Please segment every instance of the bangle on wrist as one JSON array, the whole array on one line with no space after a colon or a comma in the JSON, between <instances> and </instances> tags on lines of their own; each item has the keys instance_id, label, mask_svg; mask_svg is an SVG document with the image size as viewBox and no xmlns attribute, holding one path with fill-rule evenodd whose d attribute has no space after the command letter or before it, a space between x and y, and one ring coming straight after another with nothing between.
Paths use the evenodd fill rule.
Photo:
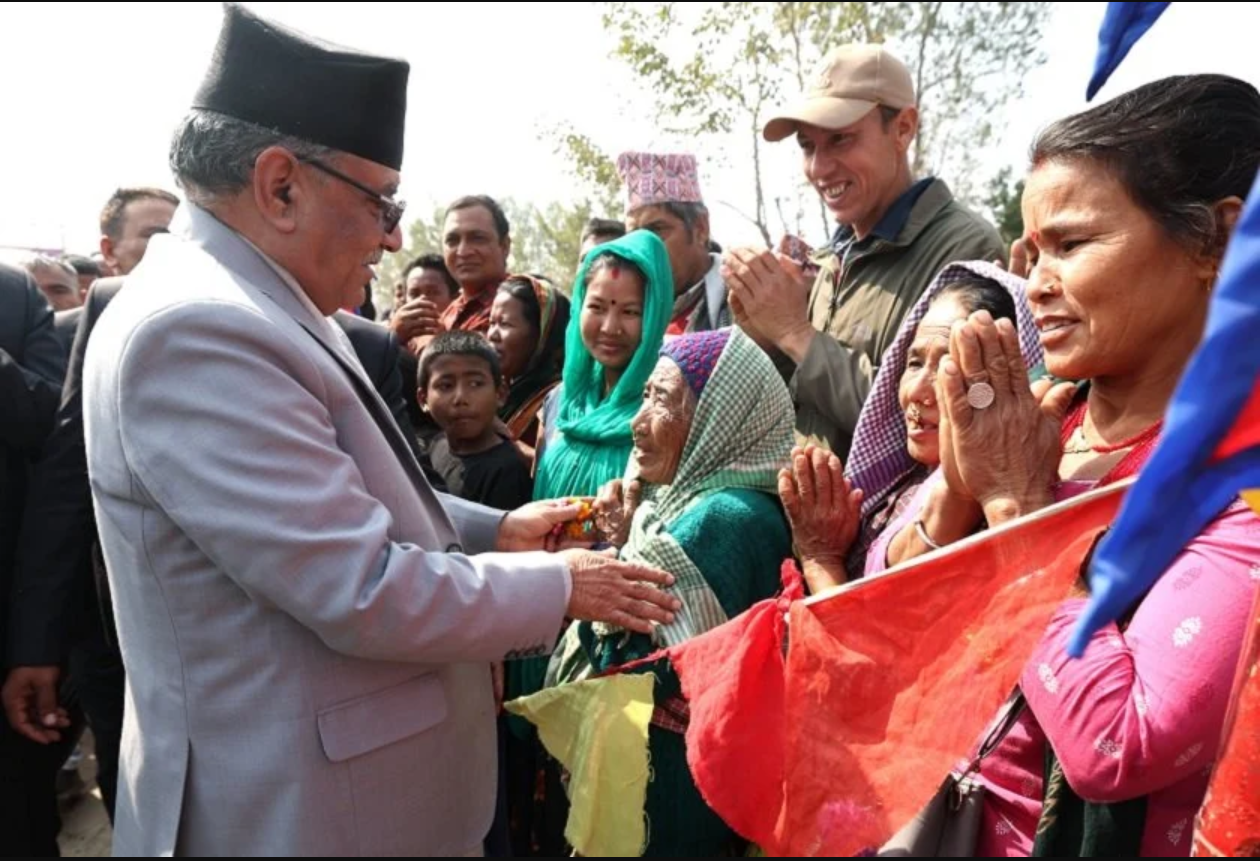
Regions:
<instances>
[{"instance_id":1,"label":"bangle on wrist","mask_svg":"<svg viewBox=\"0 0 1260 861\"><path fill-rule=\"evenodd\" d=\"M933 540L929 535L922 519L917 519L914 524L915 531L920 540L929 547L935 550L942 549L942 545Z\"/></svg>"}]
</instances>

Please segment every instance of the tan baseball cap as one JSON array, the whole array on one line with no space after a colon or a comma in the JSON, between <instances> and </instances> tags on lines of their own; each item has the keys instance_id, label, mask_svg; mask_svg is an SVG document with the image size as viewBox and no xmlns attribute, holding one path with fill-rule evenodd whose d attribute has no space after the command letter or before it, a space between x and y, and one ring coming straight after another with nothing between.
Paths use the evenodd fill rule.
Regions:
<instances>
[{"instance_id":1,"label":"tan baseball cap","mask_svg":"<svg viewBox=\"0 0 1260 861\"><path fill-rule=\"evenodd\" d=\"M876 107L882 105L899 110L916 104L913 80L907 67L881 45L850 44L835 48L825 57L816 75L815 82L798 103L780 111L766 123L762 134L767 141L777 142L793 134L800 123L828 129L840 129L855 123Z\"/></svg>"}]
</instances>

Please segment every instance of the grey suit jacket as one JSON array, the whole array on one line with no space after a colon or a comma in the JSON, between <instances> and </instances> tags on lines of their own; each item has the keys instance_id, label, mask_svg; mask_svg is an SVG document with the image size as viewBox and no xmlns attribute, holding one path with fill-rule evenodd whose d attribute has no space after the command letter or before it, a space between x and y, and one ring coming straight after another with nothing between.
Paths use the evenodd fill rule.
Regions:
<instances>
[{"instance_id":1,"label":"grey suit jacket","mask_svg":"<svg viewBox=\"0 0 1260 861\"><path fill-rule=\"evenodd\" d=\"M479 844L490 824L495 786L494 711L488 661L550 646L562 623L569 587L566 567L546 553L465 555L491 549L501 514L435 495L337 330L320 324L256 250L203 210L185 204L167 236L155 237L127 286L102 316L88 347L83 400L89 470L129 683L114 847L116 854L346 855L451 854Z\"/></svg>"}]
</instances>

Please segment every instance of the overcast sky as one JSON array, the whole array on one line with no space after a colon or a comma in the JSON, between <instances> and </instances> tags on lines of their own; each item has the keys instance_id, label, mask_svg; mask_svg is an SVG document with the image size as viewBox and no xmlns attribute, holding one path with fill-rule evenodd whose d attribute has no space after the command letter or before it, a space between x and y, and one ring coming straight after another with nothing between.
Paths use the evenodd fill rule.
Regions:
<instances>
[{"instance_id":1,"label":"overcast sky","mask_svg":"<svg viewBox=\"0 0 1260 861\"><path fill-rule=\"evenodd\" d=\"M412 64L402 196L416 214L463 193L483 193L539 203L572 197L573 183L540 130L570 121L608 150L686 146L659 136L644 119L647 109L625 69L613 59L596 10L587 4L410 3L260 3L247 4L268 16L331 40L408 59ZM0 201L0 246L29 245L90 252L96 247L99 208L116 185L172 185L165 161L170 132L182 114L204 70L221 19L219 3L0 3L0 32L7 38L0 54ZM1216 71L1260 82L1260 56L1253 39L1260 15L1250 4L1175 2L1102 93L1103 98L1170 73ZM1026 96L998 124L1006 129L992 168L1007 162L1022 169L1028 145L1039 126L1084 106L1084 91L1092 66L1104 3L1057 4L1044 43L1050 61L1025 81ZM727 244L753 241L758 235L732 210L746 199L747 177L705 168L702 179L717 238ZM794 144L773 148L771 168L794 178L799 169Z\"/></svg>"}]
</instances>

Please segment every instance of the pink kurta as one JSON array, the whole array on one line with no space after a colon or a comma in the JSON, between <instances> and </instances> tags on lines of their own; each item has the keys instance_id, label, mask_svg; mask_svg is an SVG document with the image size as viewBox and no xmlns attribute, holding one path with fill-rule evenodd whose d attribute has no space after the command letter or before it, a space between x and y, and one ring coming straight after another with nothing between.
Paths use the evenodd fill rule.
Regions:
<instances>
[{"instance_id":1,"label":"pink kurta","mask_svg":"<svg viewBox=\"0 0 1260 861\"><path fill-rule=\"evenodd\" d=\"M1260 518L1239 502L1214 521L1188 547L1146 596L1124 633L1113 624L1096 635L1082 661L1069 660L1065 646L1086 603L1083 599L1068 600L1058 611L1024 673L1021 683L1030 706L1002 746L982 764L981 775L989 789L977 856L1020 857L1030 854L1042 804L1045 740L1051 740L1071 787L1084 799L1101 804L1148 796L1146 825L1141 844L1142 856L1188 856L1196 813L1203 800L1221 732L1253 599L1260 587Z\"/></svg>"}]
</instances>

